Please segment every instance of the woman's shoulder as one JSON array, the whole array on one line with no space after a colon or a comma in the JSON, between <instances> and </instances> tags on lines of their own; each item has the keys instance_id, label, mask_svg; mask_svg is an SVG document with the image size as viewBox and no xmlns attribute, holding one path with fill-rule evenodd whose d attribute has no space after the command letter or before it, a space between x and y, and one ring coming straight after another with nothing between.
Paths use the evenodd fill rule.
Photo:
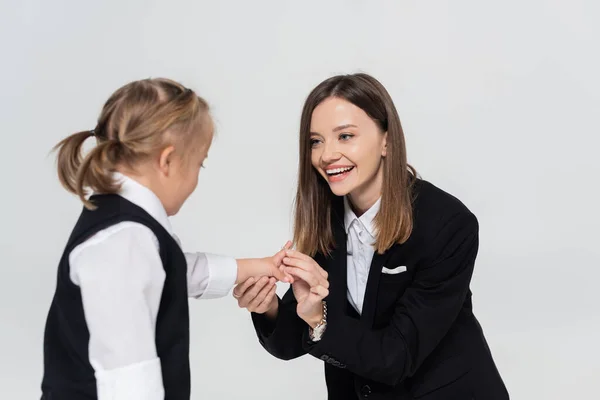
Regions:
<instances>
[{"instance_id":1,"label":"woman's shoulder","mask_svg":"<svg viewBox=\"0 0 600 400\"><path fill-rule=\"evenodd\" d=\"M458 217L466 220L470 220L476 223L477 219L473 212L455 195L428 181L420 178L416 178L413 187L413 206L415 222L444 225L450 220Z\"/></svg>"}]
</instances>

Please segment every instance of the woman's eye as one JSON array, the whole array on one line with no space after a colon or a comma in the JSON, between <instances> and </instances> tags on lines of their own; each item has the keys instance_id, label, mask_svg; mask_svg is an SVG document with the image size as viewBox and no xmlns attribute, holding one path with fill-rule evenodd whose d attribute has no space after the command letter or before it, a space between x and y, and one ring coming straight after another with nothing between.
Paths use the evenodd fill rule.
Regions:
<instances>
[{"instance_id":1,"label":"woman's eye","mask_svg":"<svg viewBox=\"0 0 600 400\"><path fill-rule=\"evenodd\" d=\"M354 136L353 134L343 133L339 136L340 141L341 140L346 141L353 137Z\"/></svg>"},{"instance_id":2,"label":"woman's eye","mask_svg":"<svg viewBox=\"0 0 600 400\"><path fill-rule=\"evenodd\" d=\"M310 143L311 147L315 147L317 145L321 142L319 139L310 139Z\"/></svg>"}]
</instances>

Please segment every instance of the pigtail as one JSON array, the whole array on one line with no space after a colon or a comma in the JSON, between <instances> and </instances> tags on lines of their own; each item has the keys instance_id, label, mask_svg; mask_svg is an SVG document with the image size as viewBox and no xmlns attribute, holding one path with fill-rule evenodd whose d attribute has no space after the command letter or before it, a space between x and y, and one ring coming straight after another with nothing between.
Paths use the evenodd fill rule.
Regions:
<instances>
[{"instance_id":1,"label":"pigtail","mask_svg":"<svg viewBox=\"0 0 600 400\"><path fill-rule=\"evenodd\" d=\"M57 160L57 171L59 179L63 187L68 191L74 194L77 194L76 179L78 172L83 161L81 152L84 141L94 135L93 131L81 131L67 137L58 143L53 149L54 151L58 151Z\"/></svg>"},{"instance_id":2,"label":"pigtail","mask_svg":"<svg viewBox=\"0 0 600 400\"><path fill-rule=\"evenodd\" d=\"M94 131L83 131L71 135L57 144L53 149L58 151L57 160L57 170L59 179L63 187L68 191L78 196L89 210L95 208L86 197L89 189L98 193L116 193L120 187L111 176L116 169L117 162L125 156L130 156L126 144L115 140L103 140L84 157L82 155L82 149L84 141L94 135Z\"/></svg>"},{"instance_id":3,"label":"pigtail","mask_svg":"<svg viewBox=\"0 0 600 400\"><path fill-rule=\"evenodd\" d=\"M75 192L88 209L95 209L95 206L86 198L88 188L97 193L115 193L119 190L120 186L114 179L113 174L116 170L116 165L125 149L125 144L116 140L108 140L100 143L90 151L81 164L77 172L75 179Z\"/></svg>"}]
</instances>

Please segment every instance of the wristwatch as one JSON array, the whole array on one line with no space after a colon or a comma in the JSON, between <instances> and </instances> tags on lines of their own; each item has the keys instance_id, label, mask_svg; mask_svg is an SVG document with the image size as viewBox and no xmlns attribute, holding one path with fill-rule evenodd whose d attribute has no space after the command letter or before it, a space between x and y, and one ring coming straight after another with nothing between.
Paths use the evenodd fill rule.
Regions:
<instances>
[{"instance_id":1,"label":"wristwatch","mask_svg":"<svg viewBox=\"0 0 600 400\"><path fill-rule=\"evenodd\" d=\"M309 326L309 337L311 341L315 342L320 341L326 329L327 323L327 306L325 301L322 301L323 311L323 316L320 322L316 325L314 329Z\"/></svg>"}]
</instances>

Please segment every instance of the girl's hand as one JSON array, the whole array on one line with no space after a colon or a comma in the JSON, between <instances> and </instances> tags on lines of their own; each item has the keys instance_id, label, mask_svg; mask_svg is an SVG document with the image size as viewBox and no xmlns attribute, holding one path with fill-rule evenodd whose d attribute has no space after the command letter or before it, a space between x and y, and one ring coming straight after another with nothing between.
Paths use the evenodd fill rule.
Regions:
<instances>
[{"instance_id":1,"label":"girl's hand","mask_svg":"<svg viewBox=\"0 0 600 400\"><path fill-rule=\"evenodd\" d=\"M282 261L285 256L285 251L291 247L291 242L288 241L282 249L274 255L269 257L259 258L237 259L236 261L238 265L238 273L235 284L240 284L247 281L251 277L257 279L262 276L273 277L277 280L292 284L294 277L285 272L282 267Z\"/></svg>"}]
</instances>

